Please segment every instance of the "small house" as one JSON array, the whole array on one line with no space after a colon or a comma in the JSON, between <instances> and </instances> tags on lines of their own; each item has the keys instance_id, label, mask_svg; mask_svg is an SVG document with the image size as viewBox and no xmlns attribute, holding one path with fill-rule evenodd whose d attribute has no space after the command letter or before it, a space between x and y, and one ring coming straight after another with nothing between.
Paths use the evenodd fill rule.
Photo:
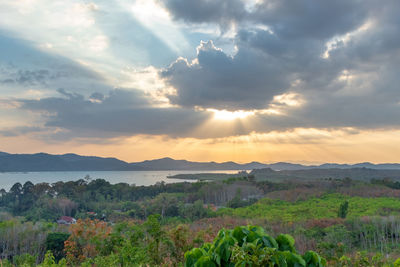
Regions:
<instances>
[{"instance_id":1,"label":"small house","mask_svg":"<svg viewBox=\"0 0 400 267\"><path fill-rule=\"evenodd\" d=\"M74 224L76 223L76 219L72 217L68 216L61 216L57 221L58 224L62 224L67 225Z\"/></svg>"}]
</instances>

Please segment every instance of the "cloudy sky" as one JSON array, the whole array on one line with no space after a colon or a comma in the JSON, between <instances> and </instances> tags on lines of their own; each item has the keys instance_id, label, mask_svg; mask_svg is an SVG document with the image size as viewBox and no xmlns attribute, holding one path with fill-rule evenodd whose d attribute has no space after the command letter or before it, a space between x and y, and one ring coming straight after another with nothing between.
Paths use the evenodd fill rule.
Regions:
<instances>
[{"instance_id":1,"label":"cloudy sky","mask_svg":"<svg viewBox=\"0 0 400 267\"><path fill-rule=\"evenodd\" d=\"M203 161L233 161L243 162L255 160L265 162L285 161L300 162L399 162L400 140L400 2L396 0L340 0L332 1L310 0L120 0L113 1L43 0L0 0L0 151L15 153L31 153L35 152L62 153L72 152L87 155L111 156L131 161L165 157Z\"/></svg>"}]
</instances>

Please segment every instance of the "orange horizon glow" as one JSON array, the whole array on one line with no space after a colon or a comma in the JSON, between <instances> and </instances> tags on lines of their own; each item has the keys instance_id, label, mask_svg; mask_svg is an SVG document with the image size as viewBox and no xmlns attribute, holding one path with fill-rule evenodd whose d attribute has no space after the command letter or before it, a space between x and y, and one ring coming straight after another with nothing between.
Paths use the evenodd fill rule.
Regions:
<instances>
[{"instance_id":1,"label":"orange horizon glow","mask_svg":"<svg viewBox=\"0 0 400 267\"><path fill-rule=\"evenodd\" d=\"M202 162L211 161L221 162L232 161L243 163L254 161L265 163L270 163L283 161L288 162L307 164L329 163L357 163L361 162L384 163L391 163L400 162L398 158L400 134L400 130L384 131L363 131L356 133L350 133L341 130L335 131L312 129L299 129L289 132L273 132L265 134L252 133L248 135L209 139L183 138L170 138L163 136L154 136L142 135L124 138L113 139L106 143L97 144L81 143L74 141L70 141L62 143L50 143L27 137L5 137L1 139L0 151L11 153L34 153L43 152L53 154L75 153L82 155L106 157L114 157L129 162L135 162L166 157Z\"/></svg>"}]
</instances>

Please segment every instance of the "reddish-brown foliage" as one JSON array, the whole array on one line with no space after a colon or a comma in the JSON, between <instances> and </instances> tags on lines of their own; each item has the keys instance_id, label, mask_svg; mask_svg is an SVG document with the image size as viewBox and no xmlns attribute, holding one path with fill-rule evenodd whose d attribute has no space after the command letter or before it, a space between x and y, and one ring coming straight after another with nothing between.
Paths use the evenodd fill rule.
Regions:
<instances>
[{"instance_id":1,"label":"reddish-brown foliage","mask_svg":"<svg viewBox=\"0 0 400 267\"><path fill-rule=\"evenodd\" d=\"M97 220L93 220L87 219L83 220L79 219L76 224L71 225L69 229L71 234L67 241L65 241L65 248L66 258L69 264L74 265L83 262L86 258L91 257L98 255L104 245L104 240L110 235L112 228L105 222Z\"/></svg>"}]
</instances>

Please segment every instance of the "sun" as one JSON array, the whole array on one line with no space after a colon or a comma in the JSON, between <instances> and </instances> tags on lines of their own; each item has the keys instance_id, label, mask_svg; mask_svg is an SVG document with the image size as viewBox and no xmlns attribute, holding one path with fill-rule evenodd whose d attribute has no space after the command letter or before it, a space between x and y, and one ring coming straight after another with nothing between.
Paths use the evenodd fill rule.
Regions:
<instances>
[{"instance_id":1,"label":"sun","mask_svg":"<svg viewBox=\"0 0 400 267\"><path fill-rule=\"evenodd\" d=\"M212 117L216 120L231 121L239 119L243 119L248 118L246 117L256 114L252 111L248 111L240 110L234 111L220 110L212 109L208 109L208 111L210 111L214 113L214 117Z\"/></svg>"}]
</instances>

